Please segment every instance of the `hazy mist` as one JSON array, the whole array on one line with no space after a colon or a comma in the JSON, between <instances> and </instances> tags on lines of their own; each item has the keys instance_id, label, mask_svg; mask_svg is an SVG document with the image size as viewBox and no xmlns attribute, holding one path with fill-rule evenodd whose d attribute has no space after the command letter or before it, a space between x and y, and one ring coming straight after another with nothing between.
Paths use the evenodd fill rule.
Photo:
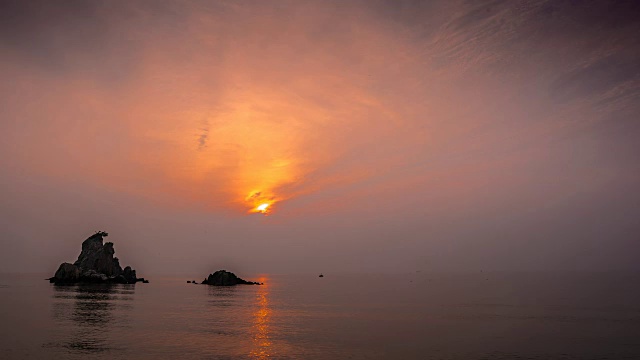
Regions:
<instances>
[{"instance_id":1,"label":"hazy mist","mask_svg":"<svg viewBox=\"0 0 640 360\"><path fill-rule=\"evenodd\" d=\"M172 273L206 274L221 267L240 273L463 271L498 270L640 270L640 14L640 3L633 1L434 1L248 1L244 2L72 1L0 1L0 272L54 272L61 261L75 261L82 241L96 230L106 230L122 263L134 266L139 274ZM269 214L254 213L256 205L269 203Z\"/></svg>"}]
</instances>

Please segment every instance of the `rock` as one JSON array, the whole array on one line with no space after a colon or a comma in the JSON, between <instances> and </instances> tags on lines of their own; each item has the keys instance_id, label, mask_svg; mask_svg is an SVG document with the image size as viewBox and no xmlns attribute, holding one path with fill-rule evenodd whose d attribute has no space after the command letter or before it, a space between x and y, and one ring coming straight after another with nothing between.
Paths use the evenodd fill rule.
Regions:
<instances>
[{"instance_id":1,"label":"rock","mask_svg":"<svg viewBox=\"0 0 640 360\"><path fill-rule=\"evenodd\" d=\"M187 281L187 283L191 283L191 281Z\"/></svg>"},{"instance_id":2,"label":"rock","mask_svg":"<svg viewBox=\"0 0 640 360\"><path fill-rule=\"evenodd\" d=\"M74 283L80 280L80 269L76 266L72 264L68 263L62 263L58 269L53 277L49 279L50 282L69 283Z\"/></svg>"},{"instance_id":3,"label":"rock","mask_svg":"<svg viewBox=\"0 0 640 360\"><path fill-rule=\"evenodd\" d=\"M137 281L136 272L129 266L127 266L122 272L123 277L126 279L126 283L134 283Z\"/></svg>"},{"instance_id":4,"label":"rock","mask_svg":"<svg viewBox=\"0 0 640 360\"><path fill-rule=\"evenodd\" d=\"M239 284L254 285L262 285L257 282L246 281L238 277L233 273L229 272L225 270L219 270L211 274L201 282L204 284L218 286L231 286Z\"/></svg>"},{"instance_id":5,"label":"rock","mask_svg":"<svg viewBox=\"0 0 640 360\"><path fill-rule=\"evenodd\" d=\"M80 268L94 270L99 273L109 276L119 276L122 272L118 258L113 256L115 252L113 247L113 243L109 242L103 244L103 237L109 234L102 232L98 232L85 240L82 244L82 251L74 265Z\"/></svg>"},{"instance_id":6,"label":"rock","mask_svg":"<svg viewBox=\"0 0 640 360\"><path fill-rule=\"evenodd\" d=\"M136 278L136 272L129 265L122 270L118 258L114 257L115 251L112 242L103 243L104 237L109 235L105 232L97 232L88 238L82 244L82 250L74 264L66 263L61 264L53 277L49 279L50 282L58 284L83 283L110 283L133 284L138 281L149 282Z\"/></svg>"}]
</instances>

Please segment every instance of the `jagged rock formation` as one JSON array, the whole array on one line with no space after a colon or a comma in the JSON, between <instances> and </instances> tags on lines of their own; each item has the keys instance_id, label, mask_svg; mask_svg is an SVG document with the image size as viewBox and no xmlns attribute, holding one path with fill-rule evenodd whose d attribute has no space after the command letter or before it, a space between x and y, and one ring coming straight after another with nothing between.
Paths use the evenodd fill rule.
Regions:
<instances>
[{"instance_id":1,"label":"jagged rock formation","mask_svg":"<svg viewBox=\"0 0 640 360\"><path fill-rule=\"evenodd\" d=\"M142 278L137 278L136 272L129 265L122 270L117 257L114 257L115 251L111 242L103 243L104 238L109 234L101 231L94 234L85 240L82 244L82 251L78 258L73 264L67 263L61 264L54 276L48 280L53 283L60 284L80 283L84 282L93 283L112 283L133 284L138 281L149 282Z\"/></svg>"},{"instance_id":2,"label":"jagged rock formation","mask_svg":"<svg viewBox=\"0 0 640 360\"><path fill-rule=\"evenodd\" d=\"M203 280L201 284L204 284L218 286L231 286L239 284L254 285L262 285L261 283L248 281L242 279L238 277L233 273L225 270L219 270L209 275L207 278Z\"/></svg>"}]
</instances>

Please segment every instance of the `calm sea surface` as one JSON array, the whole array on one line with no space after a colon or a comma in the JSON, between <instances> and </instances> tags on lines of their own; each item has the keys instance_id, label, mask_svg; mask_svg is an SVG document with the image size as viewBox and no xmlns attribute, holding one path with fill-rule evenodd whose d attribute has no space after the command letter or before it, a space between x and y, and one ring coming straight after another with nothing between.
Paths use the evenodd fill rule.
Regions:
<instances>
[{"instance_id":1,"label":"calm sea surface","mask_svg":"<svg viewBox=\"0 0 640 360\"><path fill-rule=\"evenodd\" d=\"M102 286L54 286L43 280L46 275L0 275L0 359L375 359L640 359L640 277L636 275L542 274L437 274L415 273L404 275L349 275L327 274L323 279L315 276L266 275L246 278L265 282L265 286L239 286L226 288L187 284L188 278L149 277L150 284Z\"/></svg>"}]
</instances>

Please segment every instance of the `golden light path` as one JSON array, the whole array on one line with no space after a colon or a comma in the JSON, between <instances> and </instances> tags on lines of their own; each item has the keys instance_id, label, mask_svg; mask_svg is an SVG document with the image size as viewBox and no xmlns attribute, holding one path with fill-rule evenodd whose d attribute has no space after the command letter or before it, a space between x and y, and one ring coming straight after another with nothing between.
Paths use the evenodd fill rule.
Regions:
<instances>
[{"instance_id":1,"label":"golden light path","mask_svg":"<svg viewBox=\"0 0 640 360\"><path fill-rule=\"evenodd\" d=\"M260 278L258 282L264 282L265 284L258 287L257 299L256 300L257 309L254 314L253 333L254 346L250 353L250 358L258 360L262 360L271 358L273 354L272 344L269 333L269 325L271 314L268 298L269 292L268 283L267 285L268 279Z\"/></svg>"}]
</instances>

